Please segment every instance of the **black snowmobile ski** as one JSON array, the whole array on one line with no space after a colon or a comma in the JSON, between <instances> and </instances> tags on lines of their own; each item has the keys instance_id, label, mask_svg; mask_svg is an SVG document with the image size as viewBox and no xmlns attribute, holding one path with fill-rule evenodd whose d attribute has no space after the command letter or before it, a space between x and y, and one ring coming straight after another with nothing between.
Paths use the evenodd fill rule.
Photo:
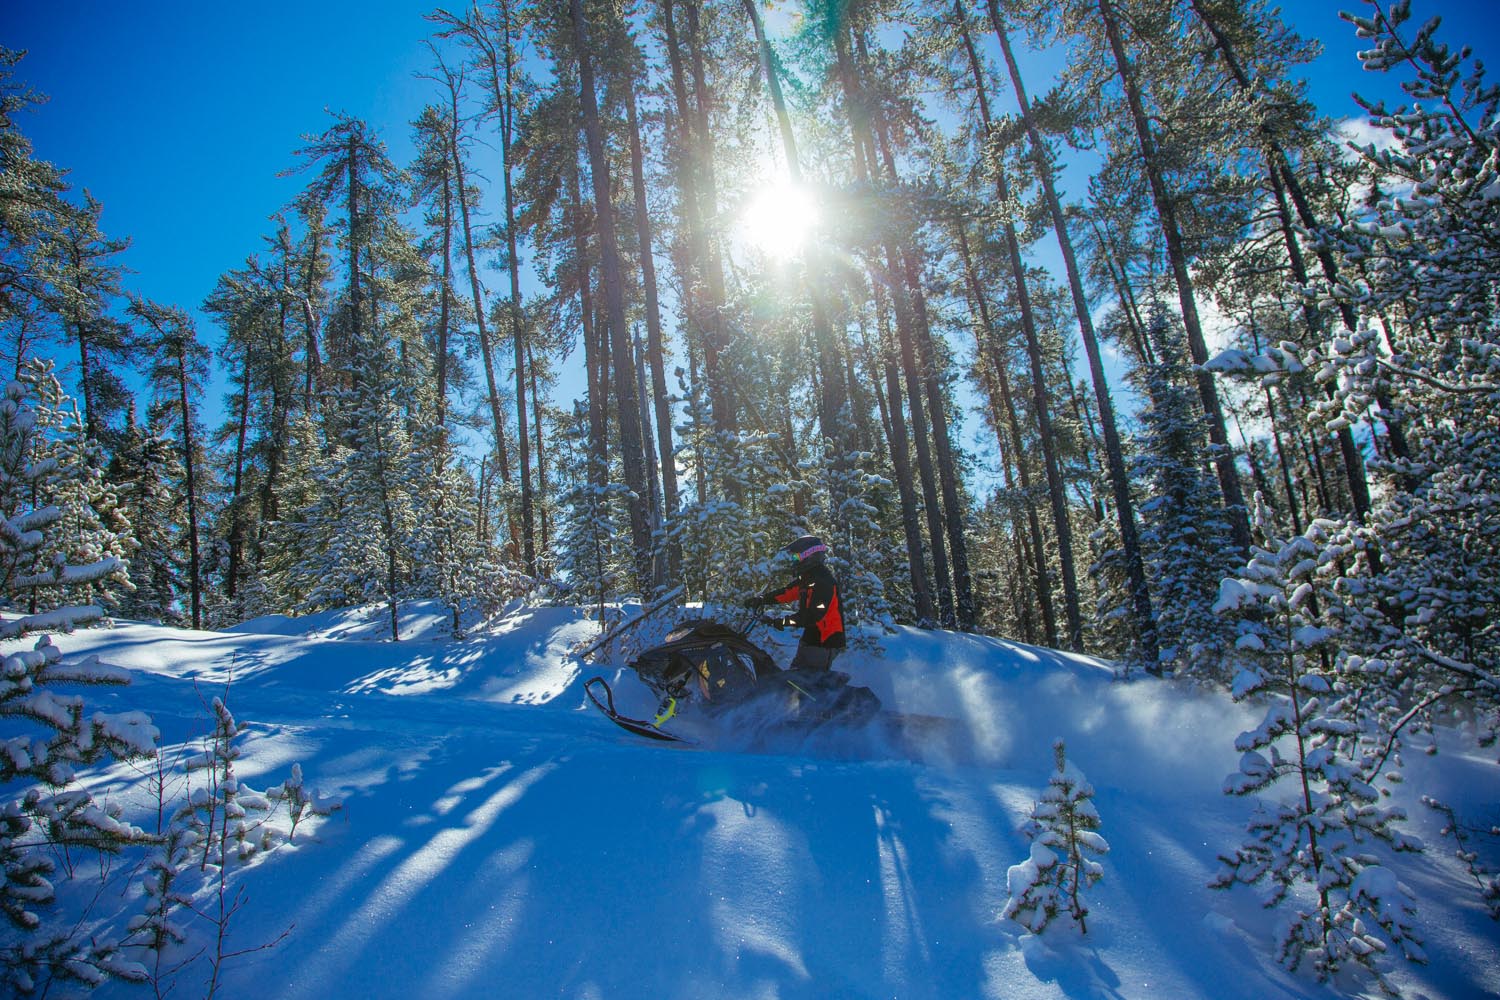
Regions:
<instances>
[{"instance_id":1,"label":"black snowmobile ski","mask_svg":"<svg viewBox=\"0 0 1500 1000\"><path fill-rule=\"evenodd\" d=\"M586 682L585 689L586 693L595 706L611 721L622 728L634 734L661 741L691 743L691 741L684 738L662 730L657 722L649 722L622 715L615 709L612 689L602 676L596 676ZM601 702L593 689L596 683L604 689L605 701Z\"/></svg>"}]
</instances>

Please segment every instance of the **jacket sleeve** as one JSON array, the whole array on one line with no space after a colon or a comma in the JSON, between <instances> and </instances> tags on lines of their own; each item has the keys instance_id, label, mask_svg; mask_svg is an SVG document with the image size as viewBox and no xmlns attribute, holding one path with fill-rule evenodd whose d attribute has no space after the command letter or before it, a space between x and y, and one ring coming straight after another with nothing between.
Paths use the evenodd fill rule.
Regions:
<instances>
[{"instance_id":1,"label":"jacket sleeve","mask_svg":"<svg viewBox=\"0 0 1500 1000\"><path fill-rule=\"evenodd\" d=\"M802 587L798 582L794 581L786 587L779 590L768 591L761 596L768 603L786 604L798 601L801 597Z\"/></svg>"}]
</instances>

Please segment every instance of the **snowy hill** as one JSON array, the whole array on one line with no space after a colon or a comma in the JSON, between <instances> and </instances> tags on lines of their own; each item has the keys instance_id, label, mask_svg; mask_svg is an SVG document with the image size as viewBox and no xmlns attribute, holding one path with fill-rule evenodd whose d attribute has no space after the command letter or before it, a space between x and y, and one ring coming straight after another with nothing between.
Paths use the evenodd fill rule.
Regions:
<instances>
[{"instance_id":1,"label":"snowy hill","mask_svg":"<svg viewBox=\"0 0 1500 1000\"><path fill-rule=\"evenodd\" d=\"M1208 890L1219 856L1239 843L1252 803L1222 794L1223 778L1238 766L1233 736L1258 722L1258 711L1160 681L1118 682L1108 664L995 639L902 629L838 663L894 710L951 717L959 733L939 748L877 746L860 734L750 753L650 744L622 732L585 704L582 681L599 672L615 683L623 704L646 693L619 669L630 649L584 667L568 651L598 628L573 609L516 609L452 642L442 613L419 604L408 609L409 641L378 642L380 611L257 620L225 633L191 632L127 623L57 638L68 655L92 652L134 673L130 688L90 693L91 705L148 707L167 745L202 735L207 698L220 693L250 732L239 776L259 788L300 760L310 786L343 796L345 807L305 837L236 873L250 895L232 928L236 947L250 948L292 930L281 944L226 963L222 996L727 997L1112 997L1257 998L1340 995L1275 966L1274 911L1263 910L1248 889ZM1088 935L1057 925L1035 938L997 917L1007 898L1006 869L1028 856L1021 827L1047 780L1056 737L1092 782L1110 851L1103 881L1091 891ZM1458 1000L1500 992L1500 936L1432 813L1396 789L1428 851L1393 863L1417 898L1429 965L1391 964L1393 980L1411 995ZM1443 732L1438 756L1409 755L1404 769L1468 816L1493 823L1500 790L1492 754ZM141 776L121 765L94 781L137 812L148 806ZM112 981L99 996L139 996L136 988ZM757 634L785 662L787 637ZM182 996L202 993L197 981L183 981Z\"/></svg>"}]
</instances>

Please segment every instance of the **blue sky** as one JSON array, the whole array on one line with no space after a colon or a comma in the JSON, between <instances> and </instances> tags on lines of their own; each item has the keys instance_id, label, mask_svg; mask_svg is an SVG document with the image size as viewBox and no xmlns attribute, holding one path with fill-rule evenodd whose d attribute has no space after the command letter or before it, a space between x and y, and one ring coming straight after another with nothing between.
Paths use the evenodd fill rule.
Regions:
<instances>
[{"instance_id":1,"label":"blue sky","mask_svg":"<svg viewBox=\"0 0 1500 1000\"><path fill-rule=\"evenodd\" d=\"M163 0L147 3L98 0L14 1L0 5L0 44L30 50L18 74L51 101L22 121L40 157L71 170L72 182L103 200L105 232L129 239L127 288L154 299L196 309L221 273L259 250L272 213L289 202L306 177L278 178L305 134L320 132L328 123L327 108L369 119L381 133L397 163L410 162L409 125L432 95L432 84L414 77L428 65L426 3L391 0L319 0L309 3L220 4ZM1336 12L1360 3L1315 1L1290 5L1292 22L1304 35L1324 40L1326 54L1309 69L1313 95L1326 114L1341 118L1358 112L1348 93L1382 82L1360 70L1354 56L1361 44ZM1453 0L1440 6L1417 0L1417 19L1438 11L1445 16L1444 38L1473 43L1482 55L1495 53L1494 0ZM205 328L201 334L212 343L218 332Z\"/></svg>"},{"instance_id":2,"label":"blue sky","mask_svg":"<svg viewBox=\"0 0 1500 1000\"><path fill-rule=\"evenodd\" d=\"M106 232L131 238L129 286L149 297L195 308L221 273L260 249L259 236L270 231L269 217L307 183L306 177L277 178L275 173L292 165L302 135L322 131L329 122L325 107L374 120L399 163L411 158L407 122L418 115L431 86L412 77L426 65L424 5L390 2L227 4L158 0L148 3L55 0L45 3L8 3L0 11L0 41L30 51L17 73L51 100L22 123L40 157L71 170L72 182L103 200Z\"/></svg>"}]
</instances>

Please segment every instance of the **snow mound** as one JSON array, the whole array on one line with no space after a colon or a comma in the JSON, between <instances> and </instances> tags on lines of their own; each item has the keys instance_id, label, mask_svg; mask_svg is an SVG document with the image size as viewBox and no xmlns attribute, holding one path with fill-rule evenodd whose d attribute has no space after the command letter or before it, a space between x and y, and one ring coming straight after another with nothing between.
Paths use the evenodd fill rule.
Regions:
<instances>
[{"instance_id":1,"label":"snow mound","mask_svg":"<svg viewBox=\"0 0 1500 1000\"><path fill-rule=\"evenodd\" d=\"M310 785L346 804L312 841L269 858L244 875L250 901L235 923L236 941L266 942L295 927L278 947L225 965L224 996L490 997L499 982L514 996L715 996L964 998L1126 996L1227 1000L1334 994L1275 966L1275 920L1252 893L1209 890L1219 855L1240 840L1254 803L1222 794L1222 780L1239 766L1234 736L1254 726L1260 710L1159 679L1118 680L1109 663L997 639L914 629L861 633L835 666L875 692L888 711L942 719L966 753L900 756L843 737L746 753L648 742L620 730L586 704L583 682L602 674L624 699L645 693L625 664L653 639L647 632L582 663L574 653L599 634L583 608L515 608L453 640L374 641L356 626L368 609L249 623L223 634L128 624L57 637L67 656L92 654L135 675L130 688L100 691L101 709L147 708L169 748L201 738L206 695L224 695L247 730L241 777L251 782L300 762ZM1030 854L1023 828L1054 767L1051 745L1058 738L1090 781L1109 853L1089 898L1089 934L1032 936L1001 918L1009 870ZM1500 954L1467 872L1449 851L1436 848L1390 869L1417 896L1431 963L1392 969L1407 995L1480 996L1500 991ZM1453 805L1466 820L1487 822L1500 795L1492 755L1445 731L1439 756L1410 754L1393 802L1408 809L1413 834L1443 844L1442 818L1413 800L1416 787ZM146 823L154 806L141 773L123 767L89 778L128 806L124 819ZM787 663L796 637L759 631L751 638ZM100 921L128 921L134 902L98 907ZM111 982L96 996L134 996L137 988ZM414 626L432 606L402 606ZM691 936L664 946L666 926Z\"/></svg>"}]
</instances>

